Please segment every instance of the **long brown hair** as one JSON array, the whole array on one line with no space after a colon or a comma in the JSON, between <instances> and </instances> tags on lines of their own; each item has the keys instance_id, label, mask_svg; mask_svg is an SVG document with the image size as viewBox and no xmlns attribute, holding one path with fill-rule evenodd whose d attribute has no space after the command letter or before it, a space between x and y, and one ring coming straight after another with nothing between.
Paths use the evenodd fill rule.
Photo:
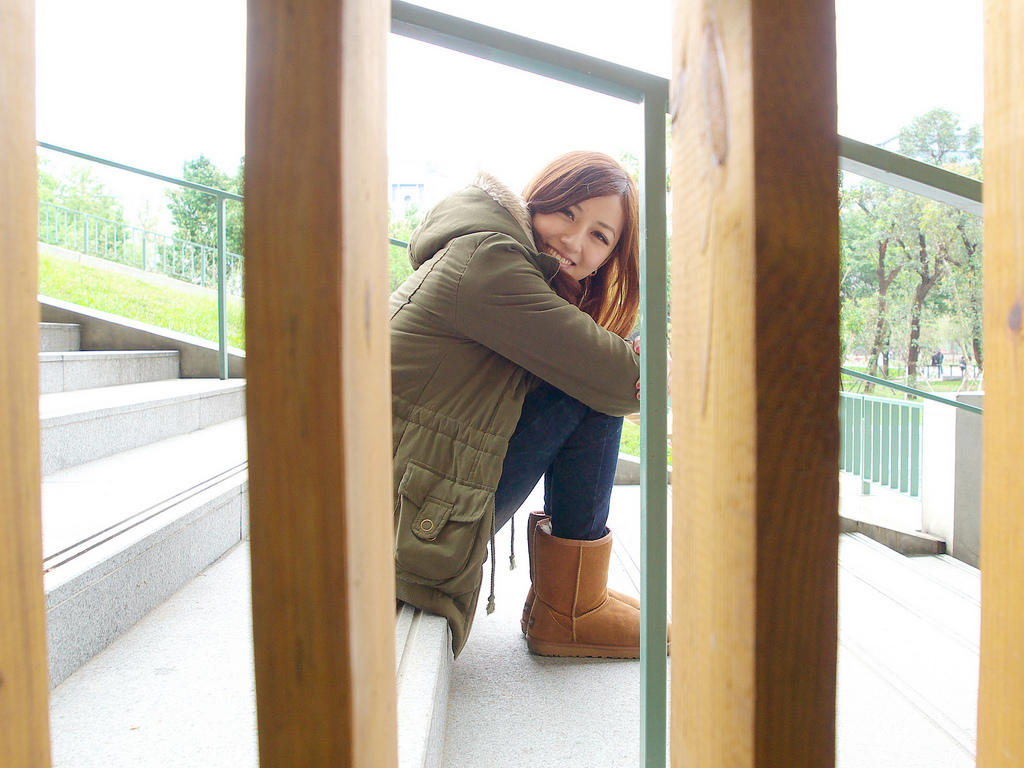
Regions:
<instances>
[{"instance_id":1,"label":"long brown hair","mask_svg":"<svg viewBox=\"0 0 1024 768\"><path fill-rule=\"evenodd\" d=\"M557 292L592 317L598 324L622 337L626 337L635 326L639 304L639 232L637 187L630 175L612 158L601 153L589 151L573 151L554 159L525 187L523 194L531 213L553 213L591 198L615 195L620 196L624 217L623 228L615 247L596 275L586 277L578 283L574 279L559 272L552 284Z\"/></svg>"}]
</instances>

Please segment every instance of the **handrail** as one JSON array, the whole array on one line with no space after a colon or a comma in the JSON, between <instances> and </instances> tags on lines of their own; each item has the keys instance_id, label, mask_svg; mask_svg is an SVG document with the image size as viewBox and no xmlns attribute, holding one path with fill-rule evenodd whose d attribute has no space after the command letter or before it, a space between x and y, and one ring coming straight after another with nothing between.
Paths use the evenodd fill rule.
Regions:
<instances>
[{"instance_id":1,"label":"handrail","mask_svg":"<svg viewBox=\"0 0 1024 768\"><path fill-rule=\"evenodd\" d=\"M636 103L644 101L646 96L659 95L668 108L668 81L664 78L458 17L431 10L400 0L392 0L392 32L400 35L513 67Z\"/></svg>"},{"instance_id":2,"label":"handrail","mask_svg":"<svg viewBox=\"0 0 1024 768\"><path fill-rule=\"evenodd\" d=\"M217 199L218 231L217 244L217 265L218 281L217 292L218 314L218 344L219 378L224 379L229 378L227 331L226 253L226 200L244 202L243 197L239 195L203 185L171 177L62 147L41 141L36 141L39 147L147 177L178 186L195 190L213 196Z\"/></svg>"},{"instance_id":3,"label":"handrail","mask_svg":"<svg viewBox=\"0 0 1024 768\"><path fill-rule=\"evenodd\" d=\"M840 167L844 170L944 203L953 205L978 216L983 216L982 185L980 181L878 147L840 136L839 141Z\"/></svg>"},{"instance_id":4,"label":"handrail","mask_svg":"<svg viewBox=\"0 0 1024 768\"><path fill-rule=\"evenodd\" d=\"M42 148L76 157L82 159L151 178L168 183L239 202L244 202L243 197L237 194L189 181L167 176L66 148L41 141L37 141L37 145Z\"/></svg>"},{"instance_id":5,"label":"handrail","mask_svg":"<svg viewBox=\"0 0 1024 768\"><path fill-rule=\"evenodd\" d=\"M846 375L909 394L938 402L980 415L984 412L982 408L953 400L921 390L916 389L844 367L840 367L840 373Z\"/></svg>"}]
</instances>

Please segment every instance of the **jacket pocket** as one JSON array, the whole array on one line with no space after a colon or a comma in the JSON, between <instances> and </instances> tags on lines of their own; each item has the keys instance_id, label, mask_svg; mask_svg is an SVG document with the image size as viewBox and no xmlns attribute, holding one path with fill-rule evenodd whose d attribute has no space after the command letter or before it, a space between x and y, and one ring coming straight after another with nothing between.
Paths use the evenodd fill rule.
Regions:
<instances>
[{"instance_id":1,"label":"jacket pocket","mask_svg":"<svg viewBox=\"0 0 1024 768\"><path fill-rule=\"evenodd\" d=\"M397 567L419 583L434 586L450 583L452 593L463 591L464 581L472 590L475 580L472 571L484 563L490 522L488 511L493 509L493 492L460 482L411 461L407 466L397 492L395 504L395 559Z\"/></svg>"}]
</instances>

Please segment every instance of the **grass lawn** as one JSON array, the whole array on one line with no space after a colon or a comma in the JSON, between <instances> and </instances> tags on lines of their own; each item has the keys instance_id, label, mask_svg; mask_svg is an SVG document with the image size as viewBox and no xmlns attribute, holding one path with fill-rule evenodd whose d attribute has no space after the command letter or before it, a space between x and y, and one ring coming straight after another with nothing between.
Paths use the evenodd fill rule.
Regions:
<instances>
[{"instance_id":1,"label":"grass lawn","mask_svg":"<svg viewBox=\"0 0 1024 768\"><path fill-rule=\"evenodd\" d=\"M99 310L166 329L216 342L218 338L218 316L216 294L211 291L198 291L184 287L180 289L129 275L80 264L40 252L39 265L39 294ZM228 345L245 349L244 303L241 298L228 296Z\"/></svg>"},{"instance_id":2,"label":"grass lawn","mask_svg":"<svg viewBox=\"0 0 1024 768\"><path fill-rule=\"evenodd\" d=\"M640 435L641 431L639 425L634 424L628 420L624 420L620 445L620 451L626 454L639 457L640 455ZM671 465L672 457L671 441L670 440L667 449L669 466Z\"/></svg>"}]
</instances>

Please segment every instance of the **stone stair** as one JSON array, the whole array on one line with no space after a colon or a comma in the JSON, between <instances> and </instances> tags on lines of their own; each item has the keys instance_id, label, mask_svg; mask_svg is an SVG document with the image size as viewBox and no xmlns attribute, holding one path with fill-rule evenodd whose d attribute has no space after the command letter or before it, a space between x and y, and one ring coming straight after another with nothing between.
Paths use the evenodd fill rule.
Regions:
<instances>
[{"instance_id":1,"label":"stone stair","mask_svg":"<svg viewBox=\"0 0 1024 768\"><path fill-rule=\"evenodd\" d=\"M41 420L44 564L50 668L53 765L74 768L132 766L254 766L258 763L248 547L248 492L243 379L178 378L179 351L81 350L82 338L106 339L105 317L63 304L62 313L87 316L88 334L73 323L40 324ZM395 640L400 768L434 768L440 759L452 661L447 622L402 604L397 611ZM160 329L132 328L133 337L149 344Z\"/></svg>"},{"instance_id":2,"label":"stone stair","mask_svg":"<svg viewBox=\"0 0 1024 768\"><path fill-rule=\"evenodd\" d=\"M44 569L51 686L57 685L243 538L247 522L247 490L244 380L180 379L178 350L81 350L81 330L75 323L40 324L40 422Z\"/></svg>"}]
</instances>

